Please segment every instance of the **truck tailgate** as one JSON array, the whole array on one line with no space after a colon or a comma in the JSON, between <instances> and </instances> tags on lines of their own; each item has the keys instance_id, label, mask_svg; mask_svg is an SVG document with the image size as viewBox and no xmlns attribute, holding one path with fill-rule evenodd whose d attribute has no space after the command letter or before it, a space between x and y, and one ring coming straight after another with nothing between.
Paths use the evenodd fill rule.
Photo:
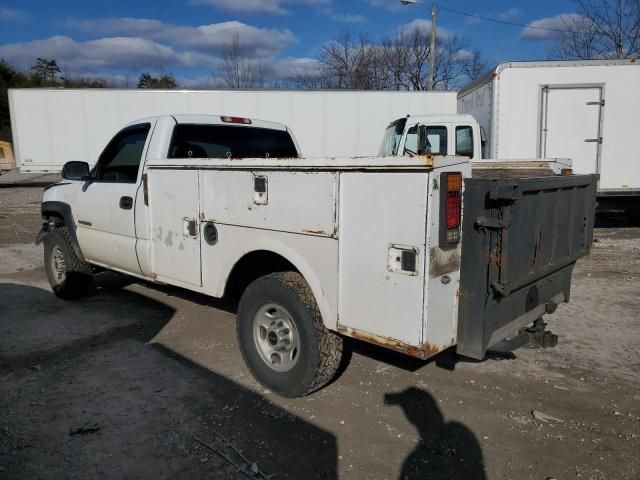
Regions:
<instances>
[{"instance_id":1,"label":"truck tailgate","mask_svg":"<svg viewBox=\"0 0 640 480\"><path fill-rule=\"evenodd\" d=\"M569 300L572 269L576 260L589 252L592 244L596 194L596 175L576 175L532 178L472 178L465 181L459 315L458 324L457 353L480 360L490 347L511 336L544 314L553 312L558 304Z\"/></svg>"}]
</instances>

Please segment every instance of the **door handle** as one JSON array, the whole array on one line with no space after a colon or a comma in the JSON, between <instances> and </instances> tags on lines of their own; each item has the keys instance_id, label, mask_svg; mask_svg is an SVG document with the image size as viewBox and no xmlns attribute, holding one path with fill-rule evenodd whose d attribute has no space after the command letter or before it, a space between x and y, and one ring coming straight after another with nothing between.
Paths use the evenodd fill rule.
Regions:
<instances>
[{"instance_id":1,"label":"door handle","mask_svg":"<svg viewBox=\"0 0 640 480\"><path fill-rule=\"evenodd\" d=\"M121 209L128 210L132 209L133 205L133 201L132 197L126 196L124 196L120 198L119 205Z\"/></svg>"}]
</instances>

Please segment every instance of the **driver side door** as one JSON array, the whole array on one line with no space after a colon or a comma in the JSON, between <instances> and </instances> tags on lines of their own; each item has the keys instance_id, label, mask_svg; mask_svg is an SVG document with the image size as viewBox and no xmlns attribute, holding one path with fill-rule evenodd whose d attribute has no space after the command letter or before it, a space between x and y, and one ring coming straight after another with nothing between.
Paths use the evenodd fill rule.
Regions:
<instances>
[{"instance_id":1,"label":"driver side door","mask_svg":"<svg viewBox=\"0 0 640 480\"><path fill-rule=\"evenodd\" d=\"M74 214L77 225L77 235L80 247L86 260L92 263L136 275L142 275L136 252L135 205L138 190L141 184L141 164L147 148L151 129L151 123L142 123L127 127L121 131L109 142L91 173L90 179L84 182L75 199Z\"/></svg>"}]
</instances>

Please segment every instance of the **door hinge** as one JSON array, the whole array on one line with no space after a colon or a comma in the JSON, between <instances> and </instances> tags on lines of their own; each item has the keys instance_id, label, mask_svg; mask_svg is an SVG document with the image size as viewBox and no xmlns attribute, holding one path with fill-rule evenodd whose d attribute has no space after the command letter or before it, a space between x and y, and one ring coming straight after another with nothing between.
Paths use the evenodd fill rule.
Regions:
<instances>
[{"instance_id":1,"label":"door hinge","mask_svg":"<svg viewBox=\"0 0 640 480\"><path fill-rule=\"evenodd\" d=\"M477 218L475 224L478 228L485 229L494 229L498 230L507 229L508 225L503 221L499 219L481 216Z\"/></svg>"}]
</instances>

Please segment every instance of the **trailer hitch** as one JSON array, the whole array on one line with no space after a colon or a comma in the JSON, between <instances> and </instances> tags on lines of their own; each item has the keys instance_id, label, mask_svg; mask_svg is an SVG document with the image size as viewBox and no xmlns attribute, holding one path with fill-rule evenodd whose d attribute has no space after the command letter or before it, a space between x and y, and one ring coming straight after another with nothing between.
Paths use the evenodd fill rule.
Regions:
<instances>
[{"instance_id":1,"label":"trailer hitch","mask_svg":"<svg viewBox=\"0 0 640 480\"><path fill-rule=\"evenodd\" d=\"M519 348L527 346L531 348L549 348L556 347L558 343L558 336L546 329L548 324L540 317L531 326L523 329L513 338L503 340L495 345L489 348L490 352L504 353L511 352Z\"/></svg>"}]
</instances>

